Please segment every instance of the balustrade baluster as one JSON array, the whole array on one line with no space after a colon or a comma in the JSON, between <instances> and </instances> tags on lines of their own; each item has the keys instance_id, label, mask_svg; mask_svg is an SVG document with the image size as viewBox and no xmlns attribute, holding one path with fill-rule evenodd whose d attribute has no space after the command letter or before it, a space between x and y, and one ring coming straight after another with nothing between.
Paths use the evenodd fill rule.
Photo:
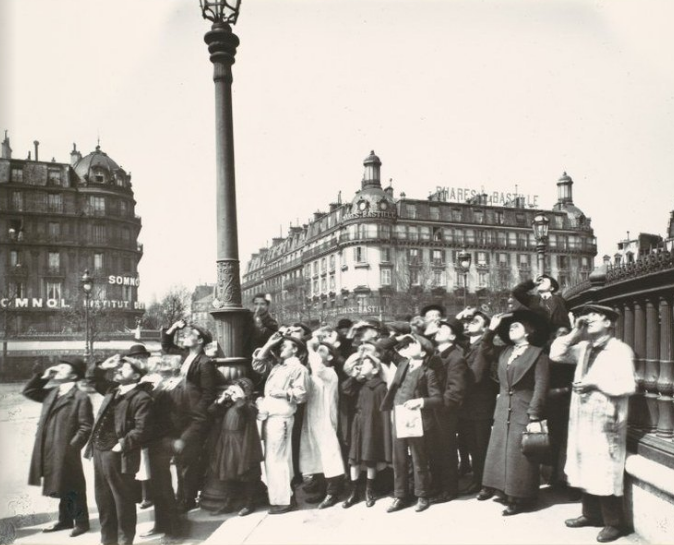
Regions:
<instances>
[{"instance_id":1,"label":"balustrade baluster","mask_svg":"<svg viewBox=\"0 0 674 545\"><path fill-rule=\"evenodd\" d=\"M625 337L624 330L624 323L625 319L624 314L624 310L622 306L618 305L613 308L619 315L615 323L614 334L617 339L624 341Z\"/></svg>"},{"instance_id":2,"label":"balustrade baluster","mask_svg":"<svg viewBox=\"0 0 674 545\"><path fill-rule=\"evenodd\" d=\"M674 361L672 361L672 346L674 335L672 324L672 305L669 299L662 297L659 304L660 322L660 371L657 382L657 389L659 393L658 402L659 415L657 429L657 435L663 437L672 437L674 433L674 378L673 374L674 368Z\"/></svg>"},{"instance_id":3,"label":"balustrade baluster","mask_svg":"<svg viewBox=\"0 0 674 545\"><path fill-rule=\"evenodd\" d=\"M632 425L640 429L645 429L647 426L647 413L644 384L645 370L646 319L642 301L635 300L633 303L633 311L629 316L626 312L626 319L631 315L632 327L628 328L627 319L625 328L626 342L631 338L631 343L635 356L635 367L637 379L637 391L630 401L631 405L630 408L632 416L630 420Z\"/></svg>"},{"instance_id":4,"label":"balustrade baluster","mask_svg":"<svg viewBox=\"0 0 674 545\"><path fill-rule=\"evenodd\" d=\"M653 300L649 298L646 302L646 349L644 369L644 382L645 396L647 408L647 418L645 424L645 429L650 433L657 431L658 419L658 403L657 384L659 373L659 346L660 326L658 316L658 310L655 305Z\"/></svg>"}]
</instances>

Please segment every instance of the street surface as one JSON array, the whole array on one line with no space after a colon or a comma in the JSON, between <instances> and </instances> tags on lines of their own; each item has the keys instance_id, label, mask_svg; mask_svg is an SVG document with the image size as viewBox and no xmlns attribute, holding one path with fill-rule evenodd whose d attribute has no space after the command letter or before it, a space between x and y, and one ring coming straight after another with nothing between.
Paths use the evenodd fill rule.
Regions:
<instances>
[{"instance_id":1,"label":"street surface","mask_svg":"<svg viewBox=\"0 0 674 545\"><path fill-rule=\"evenodd\" d=\"M235 514L215 516L197 509L189 512L189 536L180 543L241 544L266 543L328 544L348 543L371 544L422 543L497 544L583 544L596 543L597 528L567 529L563 520L580 515L580 502L571 502L561 494L544 487L536 511L502 518L503 505L492 501L479 502L471 497L461 498L446 504L432 506L424 513L417 513L411 508L390 515L385 511L391 500L381 497L374 507L368 509L363 502L347 510L338 505L323 511L303 502L303 493L299 492L300 510L281 515L268 515L264 508L242 519ZM100 543L100 531L93 490L93 467L89 460L84 461L92 530L76 538L70 538L67 531L45 534L40 531L55 520L58 501L41 495L41 488L27 485L29 463L41 405L24 399L20 392L23 384L0 384L0 487L2 498L0 505L0 544L53 544L92 545ZM151 509L139 510L137 536L153 526ZM616 543L643 543L635 535L619 539ZM136 543L163 543L161 538L145 539L137 537ZM95 394L92 398L96 412L102 398Z\"/></svg>"}]
</instances>

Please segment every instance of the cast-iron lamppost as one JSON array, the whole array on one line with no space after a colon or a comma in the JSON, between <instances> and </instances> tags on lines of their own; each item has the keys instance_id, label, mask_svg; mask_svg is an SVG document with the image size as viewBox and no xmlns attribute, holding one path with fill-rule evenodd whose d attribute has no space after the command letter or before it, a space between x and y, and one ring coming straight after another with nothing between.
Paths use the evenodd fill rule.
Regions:
<instances>
[{"instance_id":1,"label":"cast-iron lamppost","mask_svg":"<svg viewBox=\"0 0 674 545\"><path fill-rule=\"evenodd\" d=\"M467 307L468 281L468 275L472 259L471 255L465 247L457 256L457 263L463 273L464 277L464 308Z\"/></svg>"},{"instance_id":2,"label":"cast-iron lamppost","mask_svg":"<svg viewBox=\"0 0 674 545\"><path fill-rule=\"evenodd\" d=\"M236 378L244 373L246 361L244 354L244 329L248 312L242 305L238 248L232 106L232 69L239 40L232 30L231 25L235 24L238 17L241 0L199 0L203 17L212 22L211 30L205 34L204 39L208 46L211 61L214 66L216 150L216 210L217 240L217 279L212 314L216 321L216 336L219 346L227 357L218 360L228 378Z\"/></svg>"},{"instance_id":3,"label":"cast-iron lamppost","mask_svg":"<svg viewBox=\"0 0 674 545\"><path fill-rule=\"evenodd\" d=\"M80 281L81 286L85 296L85 341L84 358L87 365L90 363L91 347L89 319L89 309L91 293L93 289L94 281L90 275L88 269L86 269Z\"/></svg>"},{"instance_id":4,"label":"cast-iron lamppost","mask_svg":"<svg viewBox=\"0 0 674 545\"><path fill-rule=\"evenodd\" d=\"M539 214L535 216L532 226L536 242L537 261L538 269L538 275L542 275L546 274L545 267L545 256L547 248L548 238L549 219L544 214Z\"/></svg>"}]
</instances>

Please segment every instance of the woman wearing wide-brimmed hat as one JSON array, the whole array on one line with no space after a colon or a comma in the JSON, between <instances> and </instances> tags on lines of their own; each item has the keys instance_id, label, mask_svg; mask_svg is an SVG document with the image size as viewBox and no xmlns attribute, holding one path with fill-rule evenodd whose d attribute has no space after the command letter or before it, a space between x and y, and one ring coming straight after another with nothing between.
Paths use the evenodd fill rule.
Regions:
<instances>
[{"instance_id":1,"label":"woman wearing wide-brimmed hat","mask_svg":"<svg viewBox=\"0 0 674 545\"><path fill-rule=\"evenodd\" d=\"M486 500L496 493L508 504L502 515L507 516L523 512L535 502L539 487L539 462L524 455L521 448L523 431L539 431L549 382L549 360L543 349L549 334L549 323L544 315L524 308L507 314L494 316L489 326L507 345L499 357L497 368L497 377L500 387L494 414L494 422L487 454L481 491L478 495L478 500Z\"/></svg>"}]
</instances>

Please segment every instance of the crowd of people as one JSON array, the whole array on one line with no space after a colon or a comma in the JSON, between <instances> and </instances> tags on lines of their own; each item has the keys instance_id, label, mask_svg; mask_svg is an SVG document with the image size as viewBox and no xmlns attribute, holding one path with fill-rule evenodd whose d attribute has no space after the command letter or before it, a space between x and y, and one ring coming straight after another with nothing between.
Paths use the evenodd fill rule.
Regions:
<instances>
[{"instance_id":1,"label":"crowd of people","mask_svg":"<svg viewBox=\"0 0 674 545\"><path fill-rule=\"evenodd\" d=\"M89 374L81 357L62 358L60 364L35 374L24 390L26 397L43 403L31 466L30 484L42 485L44 494L59 498L59 518L46 532L70 529L73 537L90 530L81 452L93 459L95 492L103 545L134 542L138 507L154 506L154 527L146 535L184 536L184 514L198 506L200 495L218 497L212 514L237 513L244 517L264 505L272 515L297 509L297 489L302 486L304 500L322 510L339 504L346 509L363 500L368 508L384 497L393 496L386 510L391 513L412 506L417 513L464 495L504 503L503 516L517 515L535 507L542 479L583 499L581 516L565 521L568 527L599 526L598 542L612 541L628 532L622 506L628 399L635 389L632 349L611 335L617 313L610 307L589 303L569 314L556 281L547 275L514 287L515 309L491 316L482 309L468 307L450 317L441 305L427 305L417 316L386 323L374 319L342 320L312 328L302 323L278 325L269 312L269 302L263 294L256 296L248 335L253 348L251 374L225 382L213 357L217 347L208 331L180 320L162 331L162 356L152 355L140 343L100 363ZM90 396L77 386L86 381L104 397L95 419ZM471 475L469 484L459 487L460 476ZM174 491L172 465L177 479Z\"/></svg>"}]
</instances>

